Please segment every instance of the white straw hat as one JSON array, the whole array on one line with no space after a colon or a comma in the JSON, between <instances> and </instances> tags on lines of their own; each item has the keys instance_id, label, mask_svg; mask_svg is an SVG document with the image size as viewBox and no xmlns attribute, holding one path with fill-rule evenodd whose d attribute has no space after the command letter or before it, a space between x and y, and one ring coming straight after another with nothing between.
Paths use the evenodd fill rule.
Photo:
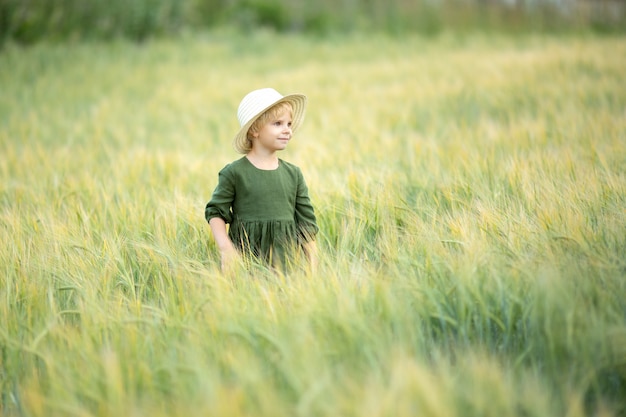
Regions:
<instances>
[{"instance_id":1,"label":"white straw hat","mask_svg":"<svg viewBox=\"0 0 626 417\"><path fill-rule=\"evenodd\" d=\"M239 105L237 115L241 127L233 140L233 146L237 152L245 154L250 150L247 140L247 132L257 118L270 108L282 102L289 102L292 107L292 131L295 132L302 122L304 118L307 99L305 95L299 94L290 94L284 96L272 88L263 88L248 93L242 100Z\"/></svg>"}]
</instances>

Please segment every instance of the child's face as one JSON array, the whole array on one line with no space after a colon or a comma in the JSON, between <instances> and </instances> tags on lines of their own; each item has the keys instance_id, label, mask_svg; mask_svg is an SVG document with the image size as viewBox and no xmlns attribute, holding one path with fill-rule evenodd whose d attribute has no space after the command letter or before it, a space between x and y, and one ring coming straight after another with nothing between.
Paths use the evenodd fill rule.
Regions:
<instances>
[{"instance_id":1,"label":"child's face","mask_svg":"<svg viewBox=\"0 0 626 417\"><path fill-rule=\"evenodd\" d=\"M253 150L263 150L273 152L285 149L292 136L292 118L290 110L279 114L273 119L271 119L256 132L253 135L252 146Z\"/></svg>"}]
</instances>

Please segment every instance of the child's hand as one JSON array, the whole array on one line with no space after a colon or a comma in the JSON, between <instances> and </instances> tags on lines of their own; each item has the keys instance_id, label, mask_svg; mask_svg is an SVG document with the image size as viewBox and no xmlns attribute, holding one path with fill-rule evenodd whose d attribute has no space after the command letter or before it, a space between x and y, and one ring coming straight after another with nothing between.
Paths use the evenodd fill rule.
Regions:
<instances>
[{"instance_id":1,"label":"child's hand","mask_svg":"<svg viewBox=\"0 0 626 417\"><path fill-rule=\"evenodd\" d=\"M318 253L317 246L315 241L311 241L304 243L303 248L309 264L311 274L316 274L318 267Z\"/></svg>"},{"instance_id":2,"label":"child's hand","mask_svg":"<svg viewBox=\"0 0 626 417\"><path fill-rule=\"evenodd\" d=\"M231 245L229 245L224 248L220 250L221 254L221 270L226 273L234 270L239 263L239 255L236 249Z\"/></svg>"},{"instance_id":3,"label":"child's hand","mask_svg":"<svg viewBox=\"0 0 626 417\"><path fill-rule=\"evenodd\" d=\"M235 271L234 270L237 264L239 264L239 255L229 238L226 229L226 222L221 218L215 217L210 219L209 223L221 255L221 269L223 273Z\"/></svg>"}]
</instances>

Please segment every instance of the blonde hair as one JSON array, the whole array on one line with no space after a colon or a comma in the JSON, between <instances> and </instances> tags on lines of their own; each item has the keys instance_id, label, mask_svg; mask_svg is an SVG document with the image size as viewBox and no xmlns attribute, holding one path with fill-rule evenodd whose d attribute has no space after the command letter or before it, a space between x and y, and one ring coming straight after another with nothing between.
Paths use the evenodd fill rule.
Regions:
<instances>
[{"instance_id":1,"label":"blonde hair","mask_svg":"<svg viewBox=\"0 0 626 417\"><path fill-rule=\"evenodd\" d=\"M262 127L270 121L275 119L287 111L291 114L293 114L293 109L291 103L287 102L282 102L270 108L260 115L253 123L248 130L247 134L246 143L246 151L250 151L252 148L252 144L253 134L258 132Z\"/></svg>"}]
</instances>

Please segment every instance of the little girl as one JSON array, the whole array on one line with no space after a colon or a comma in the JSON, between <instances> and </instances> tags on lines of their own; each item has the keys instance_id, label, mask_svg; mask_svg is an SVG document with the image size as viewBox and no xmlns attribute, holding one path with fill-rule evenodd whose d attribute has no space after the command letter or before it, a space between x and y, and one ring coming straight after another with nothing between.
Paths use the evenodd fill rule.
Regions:
<instances>
[{"instance_id":1,"label":"little girl","mask_svg":"<svg viewBox=\"0 0 626 417\"><path fill-rule=\"evenodd\" d=\"M221 254L221 269L227 268L241 255L258 259L272 267L286 267L291 255L302 249L312 264L316 261L316 250L314 238L318 231L315 214L308 195L308 189L301 171L298 167L278 158L277 152L284 149L303 120L307 100L305 95L295 94L283 96L274 89L265 88L250 92L241 100L237 115L241 127L233 141L234 148L245 156L227 165L219 173L218 184L204 211ZM227 232L226 224L230 224Z\"/></svg>"}]
</instances>

